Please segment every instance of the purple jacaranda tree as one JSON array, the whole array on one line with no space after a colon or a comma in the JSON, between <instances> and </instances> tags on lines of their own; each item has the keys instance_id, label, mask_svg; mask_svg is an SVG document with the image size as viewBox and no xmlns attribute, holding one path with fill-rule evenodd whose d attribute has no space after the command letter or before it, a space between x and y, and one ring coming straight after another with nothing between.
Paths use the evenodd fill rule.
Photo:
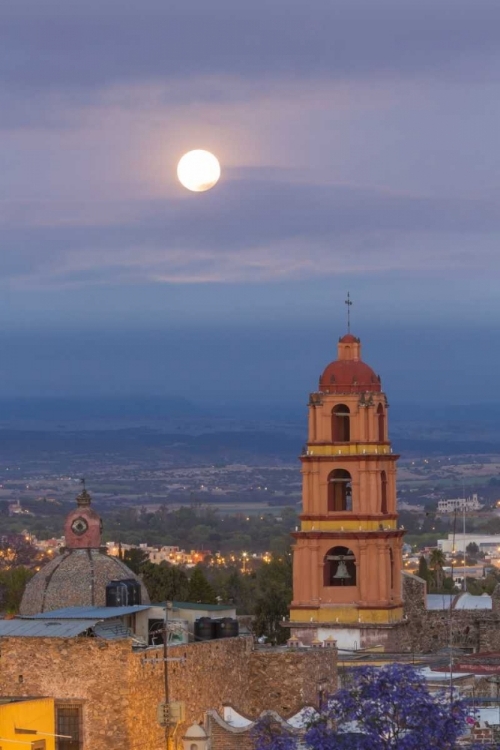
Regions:
<instances>
[{"instance_id":1,"label":"purple jacaranda tree","mask_svg":"<svg viewBox=\"0 0 500 750\"><path fill-rule=\"evenodd\" d=\"M271 716L267 714L257 721L251 731L251 735L255 750L296 750L297 742L296 736L286 729L275 719Z\"/></svg>"},{"instance_id":2,"label":"purple jacaranda tree","mask_svg":"<svg viewBox=\"0 0 500 750\"><path fill-rule=\"evenodd\" d=\"M391 664L380 668L368 667L354 670L349 684L330 697L321 710L310 723L303 739L306 746L311 750L452 750L458 747L458 740L465 734L468 724L474 723L467 705L462 699L454 699L450 702L450 694L430 694L424 677L410 665ZM292 750L297 746L296 737L288 733L283 739L279 739L279 728L275 725L272 731L254 730L254 741L256 750Z\"/></svg>"}]
</instances>

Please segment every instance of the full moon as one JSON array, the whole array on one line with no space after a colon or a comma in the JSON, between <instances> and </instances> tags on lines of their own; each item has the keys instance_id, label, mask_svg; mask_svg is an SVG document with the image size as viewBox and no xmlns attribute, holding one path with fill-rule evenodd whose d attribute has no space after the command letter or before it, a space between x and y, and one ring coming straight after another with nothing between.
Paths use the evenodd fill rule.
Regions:
<instances>
[{"instance_id":1,"label":"full moon","mask_svg":"<svg viewBox=\"0 0 500 750\"><path fill-rule=\"evenodd\" d=\"M221 172L220 165L216 157L210 152L203 150L192 150L184 155L180 160L177 166L177 175L180 182L184 187L191 191L200 192L206 191L213 187L219 180Z\"/></svg>"}]
</instances>

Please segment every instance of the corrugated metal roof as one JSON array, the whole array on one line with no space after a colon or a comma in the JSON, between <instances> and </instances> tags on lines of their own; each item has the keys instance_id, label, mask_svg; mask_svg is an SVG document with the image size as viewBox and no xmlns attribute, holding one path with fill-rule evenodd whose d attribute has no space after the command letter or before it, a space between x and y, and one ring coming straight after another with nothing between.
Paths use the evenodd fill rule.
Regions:
<instances>
[{"instance_id":1,"label":"corrugated metal roof","mask_svg":"<svg viewBox=\"0 0 500 750\"><path fill-rule=\"evenodd\" d=\"M459 598L455 606L455 609L460 610L473 610L477 609L488 610L492 610L492 597L485 593L481 595L473 595L467 592L462 594Z\"/></svg>"},{"instance_id":2,"label":"corrugated metal roof","mask_svg":"<svg viewBox=\"0 0 500 750\"><path fill-rule=\"evenodd\" d=\"M32 619L30 620L17 618L10 620L0 620L0 637L4 636L19 637L58 637L65 638L78 636L97 624L98 620L75 620L63 621L52 619Z\"/></svg>"},{"instance_id":3,"label":"corrugated metal roof","mask_svg":"<svg viewBox=\"0 0 500 750\"><path fill-rule=\"evenodd\" d=\"M120 620L114 621L108 620L106 621L97 623L94 629L95 635L106 640L116 640L133 637L132 633L129 630Z\"/></svg>"},{"instance_id":4,"label":"corrugated metal roof","mask_svg":"<svg viewBox=\"0 0 500 750\"><path fill-rule=\"evenodd\" d=\"M63 620L74 619L91 619L102 620L120 617L140 612L149 609L151 605L133 605L135 606L113 607L69 607L30 616L23 616L23 619L59 619Z\"/></svg>"},{"instance_id":5,"label":"corrugated metal roof","mask_svg":"<svg viewBox=\"0 0 500 750\"><path fill-rule=\"evenodd\" d=\"M185 602L172 601L171 604L173 609L199 610L202 611L235 611L235 606L230 604L224 605L225 604L218 605L201 603ZM165 607L165 602L160 602L150 606Z\"/></svg>"},{"instance_id":6,"label":"corrugated metal roof","mask_svg":"<svg viewBox=\"0 0 500 750\"><path fill-rule=\"evenodd\" d=\"M461 594L429 594L427 597L427 610L448 610L453 601L453 610L473 610L478 609L485 610L492 609L492 599L488 594L484 593L481 595L474 595L467 593Z\"/></svg>"},{"instance_id":7,"label":"corrugated metal roof","mask_svg":"<svg viewBox=\"0 0 500 750\"><path fill-rule=\"evenodd\" d=\"M445 610L450 608L450 605L456 595L454 594L427 594L427 610Z\"/></svg>"}]
</instances>

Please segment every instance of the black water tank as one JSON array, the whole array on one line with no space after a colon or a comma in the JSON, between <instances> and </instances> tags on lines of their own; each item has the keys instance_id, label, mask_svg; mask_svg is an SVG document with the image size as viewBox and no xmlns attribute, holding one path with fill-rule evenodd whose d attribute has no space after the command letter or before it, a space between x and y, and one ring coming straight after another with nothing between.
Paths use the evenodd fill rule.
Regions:
<instances>
[{"instance_id":1,"label":"black water tank","mask_svg":"<svg viewBox=\"0 0 500 750\"><path fill-rule=\"evenodd\" d=\"M205 641L210 640L216 637L215 630L215 621L208 617L202 617L195 620L194 627L194 631L195 641Z\"/></svg>"},{"instance_id":2,"label":"black water tank","mask_svg":"<svg viewBox=\"0 0 500 750\"><path fill-rule=\"evenodd\" d=\"M106 607L113 607L126 606L128 602L128 590L126 584L122 581L111 581L106 587Z\"/></svg>"},{"instance_id":3,"label":"black water tank","mask_svg":"<svg viewBox=\"0 0 500 750\"><path fill-rule=\"evenodd\" d=\"M125 606L132 606L141 604L141 587L139 582L134 579L112 580L106 587L106 606L110 607Z\"/></svg>"},{"instance_id":4,"label":"black water tank","mask_svg":"<svg viewBox=\"0 0 500 750\"><path fill-rule=\"evenodd\" d=\"M128 598L127 602L128 606L141 605L141 588L140 584L137 580L130 578L132 579L124 579L123 582L127 586Z\"/></svg>"},{"instance_id":5,"label":"black water tank","mask_svg":"<svg viewBox=\"0 0 500 750\"><path fill-rule=\"evenodd\" d=\"M233 618L226 617L215 621L216 625L216 638L220 638L237 637L239 634L239 624L237 620Z\"/></svg>"}]
</instances>

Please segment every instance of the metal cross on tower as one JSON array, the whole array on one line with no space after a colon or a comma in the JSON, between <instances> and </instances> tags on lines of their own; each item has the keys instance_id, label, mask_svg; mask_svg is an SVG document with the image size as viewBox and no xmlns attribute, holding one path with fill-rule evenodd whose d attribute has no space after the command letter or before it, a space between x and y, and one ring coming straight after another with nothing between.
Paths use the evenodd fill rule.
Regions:
<instances>
[{"instance_id":1,"label":"metal cross on tower","mask_svg":"<svg viewBox=\"0 0 500 750\"><path fill-rule=\"evenodd\" d=\"M347 294L347 300L346 298L345 303L347 306L347 321L348 333L350 333L350 308L353 304L352 300L351 302L349 291Z\"/></svg>"}]
</instances>

